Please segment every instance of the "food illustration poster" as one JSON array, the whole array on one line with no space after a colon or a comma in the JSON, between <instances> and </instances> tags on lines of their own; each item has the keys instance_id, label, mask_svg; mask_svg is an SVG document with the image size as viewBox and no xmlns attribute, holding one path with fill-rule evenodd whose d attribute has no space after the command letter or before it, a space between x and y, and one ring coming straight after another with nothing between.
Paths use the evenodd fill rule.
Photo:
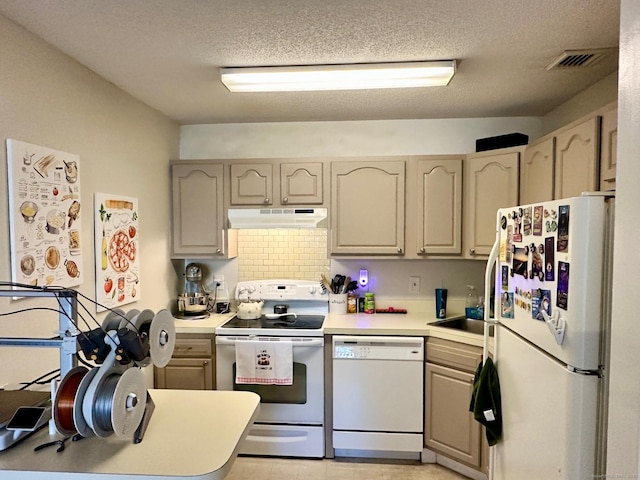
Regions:
<instances>
[{"instance_id":1,"label":"food illustration poster","mask_svg":"<svg viewBox=\"0 0 640 480\"><path fill-rule=\"evenodd\" d=\"M80 191L80 156L12 139L7 139L8 185L10 216L11 258L12 278L14 282L36 286L50 285L72 287L80 285L83 281L81 223L83 213Z\"/></svg>"},{"instance_id":2,"label":"food illustration poster","mask_svg":"<svg viewBox=\"0 0 640 480\"><path fill-rule=\"evenodd\" d=\"M133 302L140 299L140 291L139 236L138 199L111 194L95 193L94 205L95 243L96 275L96 299L98 303L109 309ZM96 311L103 311L107 308L98 306Z\"/></svg>"}]
</instances>

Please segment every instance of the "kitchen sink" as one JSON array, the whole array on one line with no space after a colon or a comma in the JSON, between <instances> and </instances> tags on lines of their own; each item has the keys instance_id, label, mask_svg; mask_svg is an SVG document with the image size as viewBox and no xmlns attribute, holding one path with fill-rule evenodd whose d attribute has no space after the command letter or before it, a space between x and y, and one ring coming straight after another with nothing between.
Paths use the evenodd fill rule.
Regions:
<instances>
[{"instance_id":1,"label":"kitchen sink","mask_svg":"<svg viewBox=\"0 0 640 480\"><path fill-rule=\"evenodd\" d=\"M432 323L429 325L435 326L468 332L481 335L484 335L484 320L480 320L464 318L458 318L456 319L448 319ZM493 336L493 327L490 328L490 336Z\"/></svg>"}]
</instances>

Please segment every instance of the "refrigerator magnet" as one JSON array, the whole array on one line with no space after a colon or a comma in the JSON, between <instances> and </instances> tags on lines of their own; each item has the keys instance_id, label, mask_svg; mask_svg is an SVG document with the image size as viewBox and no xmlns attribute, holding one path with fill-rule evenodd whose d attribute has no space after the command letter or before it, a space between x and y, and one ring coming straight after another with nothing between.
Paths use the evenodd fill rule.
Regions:
<instances>
[{"instance_id":1,"label":"refrigerator magnet","mask_svg":"<svg viewBox=\"0 0 640 480\"><path fill-rule=\"evenodd\" d=\"M556 303L557 307L562 309L567 310L568 304L569 269L570 264L567 262L558 261L558 273L557 294Z\"/></svg>"},{"instance_id":2,"label":"refrigerator magnet","mask_svg":"<svg viewBox=\"0 0 640 480\"><path fill-rule=\"evenodd\" d=\"M514 300L512 292L503 292L501 296L501 318L514 318Z\"/></svg>"},{"instance_id":3,"label":"refrigerator magnet","mask_svg":"<svg viewBox=\"0 0 640 480\"><path fill-rule=\"evenodd\" d=\"M532 216L531 212L532 210L531 206L523 209L523 218L522 222L523 228L523 233L526 237L527 236L531 235L532 221Z\"/></svg>"},{"instance_id":4,"label":"refrigerator magnet","mask_svg":"<svg viewBox=\"0 0 640 480\"><path fill-rule=\"evenodd\" d=\"M505 265L504 264L501 268L501 284L502 290L506 290L508 289L509 279L509 267Z\"/></svg>"},{"instance_id":5,"label":"refrigerator magnet","mask_svg":"<svg viewBox=\"0 0 640 480\"><path fill-rule=\"evenodd\" d=\"M559 207L558 234L557 252L568 252L569 232L569 212L570 208L567 204Z\"/></svg>"},{"instance_id":6,"label":"refrigerator magnet","mask_svg":"<svg viewBox=\"0 0 640 480\"><path fill-rule=\"evenodd\" d=\"M541 281L543 281L545 277L545 268L543 262L542 255L538 251L534 250L532 254L532 267L531 278L537 278Z\"/></svg>"},{"instance_id":7,"label":"refrigerator magnet","mask_svg":"<svg viewBox=\"0 0 640 480\"><path fill-rule=\"evenodd\" d=\"M536 206L533 210L533 235L538 236L542 236L543 222L543 206Z\"/></svg>"},{"instance_id":8,"label":"refrigerator magnet","mask_svg":"<svg viewBox=\"0 0 640 480\"><path fill-rule=\"evenodd\" d=\"M549 290L536 289L533 293L532 302L532 318L536 320L544 321L543 312L550 316L551 314L551 291Z\"/></svg>"},{"instance_id":9,"label":"refrigerator magnet","mask_svg":"<svg viewBox=\"0 0 640 480\"><path fill-rule=\"evenodd\" d=\"M515 274L527 278L528 276L527 268L528 264L528 255L525 248L516 247L514 252L513 259L513 269Z\"/></svg>"},{"instance_id":10,"label":"refrigerator magnet","mask_svg":"<svg viewBox=\"0 0 640 480\"><path fill-rule=\"evenodd\" d=\"M554 244L554 237L546 237L545 240L545 281L555 281L555 263L554 256L555 251Z\"/></svg>"}]
</instances>

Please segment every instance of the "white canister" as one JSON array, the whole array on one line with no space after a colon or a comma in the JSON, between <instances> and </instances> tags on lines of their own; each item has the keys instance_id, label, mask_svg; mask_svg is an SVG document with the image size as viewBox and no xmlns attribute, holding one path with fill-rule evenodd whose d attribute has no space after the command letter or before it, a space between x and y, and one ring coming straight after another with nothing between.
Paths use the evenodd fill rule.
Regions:
<instances>
[{"instance_id":1,"label":"white canister","mask_svg":"<svg viewBox=\"0 0 640 480\"><path fill-rule=\"evenodd\" d=\"M329 302L329 312L332 314L347 314L347 294L331 294Z\"/></svg>"}]
</instances>

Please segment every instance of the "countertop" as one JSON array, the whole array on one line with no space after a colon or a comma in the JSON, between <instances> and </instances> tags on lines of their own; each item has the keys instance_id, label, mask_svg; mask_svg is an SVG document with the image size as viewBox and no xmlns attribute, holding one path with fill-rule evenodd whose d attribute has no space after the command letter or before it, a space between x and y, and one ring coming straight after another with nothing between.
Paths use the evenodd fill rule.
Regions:
<instances>
[{"instance_id":1,"label":"countertop","mask_svg":"<svg viewBox=\"0 0 640 480\"><path fill-rule=\"evenodd\" d=\"M165 390L149 390L150 394L156 405L143 441L136 445L129 439L113 436L106 438L90 437L77 442L66 441L64 452L56 453L56 447L50 447L37 452L32 451L35 446L60 438L60 435L50 436L46 427L17 445L0 453L0 477L4 480L41 480L91 479L174 480L188 478L192 480L221 480L228 474L237 455L238 445L246 435L259 411L259 396L250 392Z\"/></svg>"},{"instance_id":2,"label":"countertop","mask_svg":"<svg viewBox=\"0 0 640 480\"><path fill-rule=\"evenodd\" d=\"M477 334L441 327L434 326L433 323L439 321L431 312L433 308L425 308L421 305L415 308L410 307L407 314L392 314L384 313L366 314L362 313L338 315L334 314L328 314L323 325L324 334L331 335L391 335L414 336L430 336L483 347L483 337ZM223 314L211 314L208 319L198 320L183 320L175 319L176 333L215 333L215 328L221 325L234 316L235 312ZM464 317L464 313L453 311L448 313L447 319L451 319Z\"/></svg>"},{"instance_id":3,"label":"countertop","mask_svg":"<svg viewBox=\"0 0 640 480\"><path fill-rule=\"evenodd\" d=\"M434 326L433 323L442 320L421 312L417 313L397 314L380 313L372 314L359 313L342 315L330 314L326 317L324 324L324 333L331 335L364 335L387 336L393 335L412 336L425 336L445 339L483 347L483 335L442 327ZM446 319L451 319L464 317L464 313L458 314L451 313Z\"/></svg>"},{"instance_id":4,"label":"countertop","mask_svg":"<svg viewBox=\"0 0 640 480\"><path fill-rule=\"evenodd\" d=\"M236 312L231 312L223 314L211 314L208 318L204 319L184 320L175 318L176 333L214 333L216 327L220 326L233 317Z\"/></svg>"}]
</instances>

